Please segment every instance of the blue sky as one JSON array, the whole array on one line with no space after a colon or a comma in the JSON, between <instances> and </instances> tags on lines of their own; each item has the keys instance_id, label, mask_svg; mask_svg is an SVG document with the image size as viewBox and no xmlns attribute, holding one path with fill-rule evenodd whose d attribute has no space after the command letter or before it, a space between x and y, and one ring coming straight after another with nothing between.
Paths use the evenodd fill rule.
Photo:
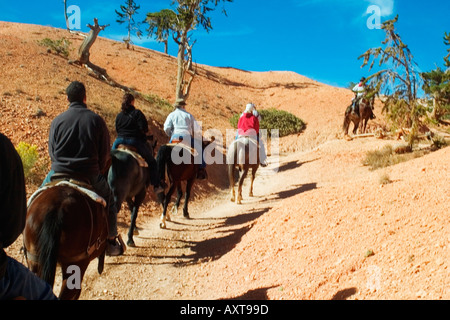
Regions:
<instances>
[{"instance_id":1,"label":"blue sky","mask_svg":"<svg viewBox=\"0 0 450 320\"><path fill-rule=\"evenodd\" d=\"M380 10L382 22L399 15L398 30L404 41L410 48L421 71L427 71L442 65L447 49L443 43L444 31L450 32L450 0L287 0L277 1L236 0L225 4L227 16L221 13L222 5L211 14L213 29L210 33L198 29L193 36L197 41L193 51L195 62L212 66L231 67L252 71L293 71L319 81L336 86L345 87L351 82L357 82L361 76L371 75L367 67L361 70L362 60L356 59L369 48L380 46L384 38L384 31L377 29L369 29L367 25L368 20L373 21L373 12L367 13L369 6L376 5ZM63 0L43 1L14 1L0 0L0 20L45 25L61 28L65 28ZM111 24L99 35L121 41L126 33L125 26L117 24L115 11L126 0L68 0L68 5L77 5L81 11L81 30L87 32L86 24L92 23L94 17L99 18L100 24ZM135 0L141 7L136 20L143 20L147 12L158 11L171 5L172 0ZM136 44L163 52L163 45L145 37L140 40L134 40ZM169 46L169 54L176 55L175 43L171 42Z\"/></svg>"}]
</instances>

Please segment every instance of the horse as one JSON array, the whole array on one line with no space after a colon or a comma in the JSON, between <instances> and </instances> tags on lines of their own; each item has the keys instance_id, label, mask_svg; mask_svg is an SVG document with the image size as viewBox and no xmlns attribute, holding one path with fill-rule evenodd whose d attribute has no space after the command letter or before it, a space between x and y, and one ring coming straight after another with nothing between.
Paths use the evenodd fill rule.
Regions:
<instances>
[{"instance_id":1,"label":"horse","mask_svg":"<svg viewBox=\"0 0 450 320\"><path fill-rule=\"evenodd\" d=\"M54 283L57 264L61 265L62 275L62 284L59 298L63 300L76 300L80 297L82 279L89 264L93 259L98 258L98 265L97 269L99 274L103 272L108 232L107 214L105 204L96 201L72 186L62 184L43 189L37 196L30 198L23 235L24 252L29 269L53 287Z\"/></svg>"},{"instance_id":2,"label":"horse","mask_svg":"<svg viewBox=\"0 0 450 320\"><path fill-rule=\"evenodd\" d=\"M193 186L200 168L200 164L195 162L195 151L181 143L177 144L162 145L158 152L156 160L158 171L158 176L161 180L165 180L166 170L169 181L169 188L166 194L162 193L158 194L158 199L163 207L163 212L161 216L160 229L166 229L166 222L171 220L170 216L167 211L168 206L175 189L178 189L178 194L174 209L177 210L181 200L182 192L181 182L186 181L185 195L183 211L183 217L189 220L188 204L191 192ZM181 163L174 163L172 156L172 154L178 154L180 159L185 158L180 154L188 154L186 161L181 161ZM214 141L214 137L209 141L202 141L202 152L210 144Z\"/></svg>"},{"instance_id":3,"label":"horse","mask_svg":"<svg viewBox=\"0 0 450 320\"><path fill-rule=\"evenodd\" d=\"M142 159L138 159L129 152L123 150L119 145L117 150L111 150L111 165L108 172L108 182L113 194L118 212L120 210L123 202L126 201L131 212L131 219L128 234L127 246L131 247L135 247L135 243L132 236L137 232L136 223L139 209L145 199L147 189L149 185L149 169L142 164L146 162ZM152 155L157 143L157 141L150 145ZM134 148L129 146L121 146L129 150ZM149 137L150 141L153 140L153 137Z\"/></svg>"},{"instance_id":4,"label":"horse","mask_svg":"<svg viewBox=\"0 0 450 320\"><path fill-rule=\"evenodd\" d=\"M359 104L359 116L352 110L351 105L346 111L343 125L343 129L345 136L348 136L348 132L351 121L354 125L353 133L355 136L359 127L361 133L366 133L367 125L369 119L375 119L375 116L373 112L375 95L370 100L366 98L362 99Z\"/></svg>"},{"instance_id":5,"label":"horse","mask_svg":"<svg viewBox=\"0 0 450 320\"><path fill-rule=\"evenodd\" d=\"M243 197L242 196L242 189L243 183L250 169L252 170L250 189L249 196L253 198L253 185L259 165L259 152L258 143L256 140L249 137L241 137L241 138L233 142L228 149L227 154L228 174L231 191L231 202L235 202L236 198L235 191L235 182L236 168L242 173L239 179L238 188L237 204L242 204Z\"/></svg>"}]
</instances>

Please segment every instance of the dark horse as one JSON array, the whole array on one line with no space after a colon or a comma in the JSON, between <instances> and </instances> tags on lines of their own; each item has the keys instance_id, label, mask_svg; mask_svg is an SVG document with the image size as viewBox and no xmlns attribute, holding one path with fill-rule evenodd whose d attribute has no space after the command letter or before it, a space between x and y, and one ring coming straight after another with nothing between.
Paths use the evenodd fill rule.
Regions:
<instances>
[{"instance_id":1,"label":"dark horse","mask_svg":"<svg viewBox=\"0 0 450 320\"><path fill-rule=\"evenodd\" d=\"M375 96L369 99L363 98L359 104L359 115L354 112L350 106L345 113L345 117L343 125L343 131L347 137L350 124L351 121L354 124L353 133L355 136L359 127L361 133L366 133L367 125L369 119L375 119L375 116L373 112Z\"/></svg>"},{"instance_id":2,"label":"dark horse","mask_svg":"<svg viewBox=\"0 0 450 320\"><path fill-rule=\"evenodd\" d=\"M108 182L112 191L118 211L120 210L123 202L126 201L131 212L131 219L128 234L127 246L136 247L133 239L133 235L136 231L136 222L139 209L146 197L146 191L149 185L149 170L147 167L143 167L137 159L130 153L119 150L111 150L111 166L108 173ZM157 142L155 141L153 145L150 145L152 154ZM132 150L132 147L126 146L124 147ZM156 168L149 168L152 170L156 172ZM153 137L149 137L150 141L153 140Z\"/></svg>"},{"instance_id":3,"label":"dark horse","mask_svg":"<svg viewBox=\"0 0 450 320\"><path fill-rule=\"evenodd\" d=\"M104 206L71 186L62 185L44 189L29 205L27 212L26 224L23 233L24 247L27 263L31 271L47 282L53 287L57 264L60 264L62 272L62 284L59 298L65 300L77 300L81 293L81 285L84 274L91 260L98 258L98 271L100 275L103 270L107 236L108 232L107 214Z\"/></svg>"},{"instance_id":4,"label":"dark horse","mask_svg":"<svg viewBox=\"0 0 450 320\"><path fill-rule=\"evenodd\" d=\"M161 146L158 152L156 160L160 181L165 179L166 171L170 184L167 194L161 193L158 196L158 200L163 206L163 214L162 212L160 227L165 230L166 226L166 220L170 222L170 215L167 214L167 209L175 189L177 189L178 194L174 209L177 210L181 200L182 192L181 183L186 180L185 198L183 211L183 215L185 218L189 218L188 205L190 194L201 165L195 162L195 157L190 151L186 151L187 149L183 148L181 143L177 145L172 144ZM182 161L181 163L174 163L172 156L173 154L177 154L181 159L185 157L181 154L188 154L186 161ZM213 137L211 141L202 141L202 151L211 143L215 140Z\"/></svg>"},{"instance_id":5,"label":"dark horse","mask_svg":"<svg viewBox=\"0 0 450 320\"><path fill-rule=\"evenodd\" d=\"M249 170L252 169L251 183L250 188L249 196L253 198L253 184L259 165L259 155L258 144L256 140L248 137L243 137L233 142L230 146L227 152L228 175L231 192L231 201L234 202L236 198L235 191L235 182L236 168L242 173L239 179L238 190L237 203L241 204L243 199L242 194L242 187Z\"/></svg>"}]
</instances>

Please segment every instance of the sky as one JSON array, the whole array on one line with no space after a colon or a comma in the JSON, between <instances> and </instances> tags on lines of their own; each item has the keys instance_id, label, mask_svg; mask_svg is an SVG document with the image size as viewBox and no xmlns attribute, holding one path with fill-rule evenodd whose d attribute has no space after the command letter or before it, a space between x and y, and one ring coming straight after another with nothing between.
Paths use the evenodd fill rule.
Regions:
<instances>
[{"instance_id":1,"label":"sky","mask_svg":"<svg viewBox=\"0 0 450 320\"><path fill-rule=\"evenodd\" d=\"M442 67L448 49L443 42L444 32L450 33L450 1L446 0L283 0L276 1L262 0L235 0L218 6L216 10L210 13L213 28L209 33L201 29L195 31L192 38L197 40L193 50L193 58L196 63L220 67L232 67L249 71L292 71L324 83L340 87L348 87L349 83L358 81L361 77L373 74L376 70L369 71L368 67L361 68L363 60L357 58L370 48L381 46L385 36L384 31L377 28L376 23L390 20L399 14L398 32L413 54L421 72L434 69L438 66ZM63 0L31 0L18 1L0 0L0 21L9 21L65 28ZM80 7L81 31L88 32L87 24L98 18L101 25L110 24L99 36L121 41L127 33L125 26L117 23L116 11L126 0L67 0L68 6L73 5ZM172 0L134 0L140 7L136 17L136 21L144 21L147 12L154 12L171 7ZM145 35L141 39L133 38L134 44L159 51L165 50L163 45L146 36L145 25L141 28ZM169 54L176 55L176 45L172 40L169 44ZM226 16L221 9L226 9Z\"/></svg>"}]
</instances>

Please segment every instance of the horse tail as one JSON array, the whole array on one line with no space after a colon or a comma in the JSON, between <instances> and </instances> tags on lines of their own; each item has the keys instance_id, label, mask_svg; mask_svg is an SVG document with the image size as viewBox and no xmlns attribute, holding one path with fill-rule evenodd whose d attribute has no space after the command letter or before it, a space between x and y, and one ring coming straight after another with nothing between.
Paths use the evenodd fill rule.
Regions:
<instances>
[{"instance_id":1,"label":"horse tail","mask_svg":"<svg viewBox=\"0 0 450 320\"><path fill-rule=\"evenodd\" d=\"M343 121L342 129L344 133L348 133L348 131L350 123L350 118L347 112L346 113L344 117L344 123Z\"/></svg>"},{"instance_id":2,"label":"horse tail","mask_svg":"<svg viewBox=\"0 0 450 320\"><path fill-rule=\"evenodd\" d=\"M165 178L166 166L171 156L171 147L164 145L165 146L161 146L158 152L156 160L157 168L157 173L159 181L165 180Z\"/></svg>"},{"instance_id":3,"label":"horse tail","mask_svg":"<svg viewBox=\"0 0 450 320\"><path fill-rule=\"evenodd\" d=\"M41 267L40 272L41 278L51 285L53 287L55 277L58 255L61 232L62 232L63 218L63 214L62 209L58 208L50 211L46 216L43 223L39 236L38 246L39 248L38 260Z\"/></svg>"},{"instance_id":4,"label":"horse tail","mask_svg":"<svg viewBox=\"0 0 450 320\"><path fill-rule=\"evenodd\" d=\"M112 179L117 179L118 175L120 171L119 167L120 165L120 161L117 156L118 152L119 151L113 150L112 149L110 158L111 160L111 165L108 173L108 182L110 182L109 180Z\"/></svg>"}]
</instances>

